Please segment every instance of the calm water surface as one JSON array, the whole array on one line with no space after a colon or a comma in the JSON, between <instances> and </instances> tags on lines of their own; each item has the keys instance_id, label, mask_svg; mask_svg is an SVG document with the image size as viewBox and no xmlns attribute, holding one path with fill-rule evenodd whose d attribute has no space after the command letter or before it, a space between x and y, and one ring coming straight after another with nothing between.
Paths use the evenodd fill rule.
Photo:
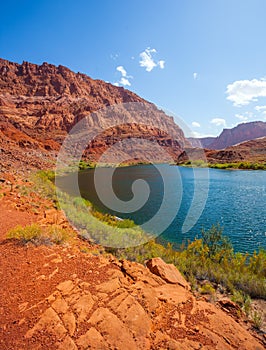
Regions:
<instances>
[{"instance_id":1,"label":"calm water surface","mask_svg":"<svg viewBox=\"0 0 266 350\"><path fill-rule=\"evenodd\" d=\"M87 170L79 173L79 186L81 195L89 200L102 210L124 218L131 218L138 224L142 224L154 216L159 209L163 200L165 181L171 186L171 193L166 199L166 206L161 216L161 220L167 217L167 210L176 206L176 214L171 224L159 237L160 242L171 242L177 247L182 243L200 236L201 228L208 229L214 224L220 223L224 230L224 234L229 236L234 246L235 251L250 252L261 247L266 249L266 171L237 171L209 169L209 179L206 175L206 169L197 169L196 179L192 168L163 165L158 166L164 170L164 180L155 166L147 165L133 167L117 168L113 177L113 188L118 198L127 201L131 199L133 195L131 188L133 182L137 179L143 179L149 184L151 193L147 202L141 209L134 213L126 214L112 210L104 206L97 196L94 186L94 170ZM182 233L182 226L192 202L196 182L202 189L202 193L208 189L208 197L205 205L199 201L198 206L203 208L202 213L194 226L187 233ZM70 186L72 174L60 180L59 185L62 189L71 194ZM178 209L176 197L182 195L181 205ZM106 173L113 170L106 168L99 170Z\"/></svg>"}]
</instances>

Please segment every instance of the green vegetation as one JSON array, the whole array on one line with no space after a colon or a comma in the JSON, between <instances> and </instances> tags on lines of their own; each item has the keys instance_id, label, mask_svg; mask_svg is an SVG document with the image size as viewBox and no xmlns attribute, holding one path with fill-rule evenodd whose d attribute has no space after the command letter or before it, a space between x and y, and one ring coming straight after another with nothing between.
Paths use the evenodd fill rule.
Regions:
<instances>
[{"instance_id":1,"label":"green vegetation","mask_svg":"<svg viewBox=\"0 0 266 350\"><path fill-rule=\"evenodd\" d=\"M206 167L218 169L229 169L250 170L266 170L266 163L246 162L226 163L207 163L206 161L200 160L194 160L192 161L188 161L184 163L178 165L182 166L191 167L197 167L206 168Z\"/></svg>"},{"instance_id":2,"label":"green vegetation","mask_svg":"<svg viewBox=\"0 0 266 350\"><path fill-rule=\"evenodd\" d=\"M76 198L72 197L67 194L60 191L56 192L54 182L55 174L50 171L40 171L31 178L34 184L33 189L40 194L41 194L53 201L55 207L63 210L68 218L75 226L80 228L81 234L87 239L93 242L96 242L104 246L116 246L118 247L127 245L132 246L147 241L147 233L135 225L133 221L128 219L124 220L120 220L114 216L100 212L92 203L82 198Z\"/></svg>"},{"instance_id":3,"label":"green vegetation","mask_svg":"<svg viewBox=\"0 0 266 350\"><path fill-rule=\"evenodd\" d=\"M108 214L104 214L99 212L93 208L92 204L80 198L74 198L62 192L58 192L58 195L61 208L63 209L71 223L80 228L80 235L89 240L105 246L112 246L119 247L127 245L132 246L142 243L148 240L147 233L137 226L130 220L120 220L115 217Z\"/></svg>"},{"instance_id":4,"label":"green vegetation","mask_svg":"<svg viewBox=\"0 0 266 350\"><path fill-rule=\"evenodd\" d=\"M92 169L96 167L96 163L95 163L91 161L87 161L81 160L79 163L79 170Z\"/></svg>"},{"instance_id":5,"label":"green vegetation","mask_svg":"<svg viewBox=\"0 0 266 350\"><path fill-rule=\"evenodd\" d=\"M50 200L54 203L54 207L57 208L59 207L56 194L54 182L55 178L55 172L50 170L46 171L38 171L38 172L31 175L30 180L32 182L32 186L30 187L24 186L22 193L23 194L28 194L33 191L37 193L41 196Z\"/></svg>"},{"instance_id":6,"label":"green vegetation","mask_svg":"<svg viewBox=\"0 0 266 350\"><path fill-rule=\"evenodd\" d=\"M57 244L64 244L70 241L74 236L73 232L67 229L63 229L57 225L53 225L48 228L42 228L37 224L33 224L24 227L18 226L8 232L7 237L9 239L16 239L20 241L24 244L31 243L35 245L39 245L46 244L44 245Z\"/></svg>"},{"instance_id":7,"label":"green vegetation","mask_svg":"<svg viewBox=\"0 0 266 350\"><path fill-rule=\"evenodd\" d=\"M96 209L92 207L90 212L93 216L101 221L106 223L111 226L121 228L131 228L136 227L135 222L129 219L120 220L114 216L110 215L111 214L106 214L96 210Z\"/></svg>"},{"instance_id":8,"label":"green vegetation","mask_svg":"<svg viewBox=\"0 0 266 350\"><path fill-rule=\"evenodd\" d=\"M207 282L208 283L203 284L203 286L199 288L199 292L202 294L208 294L213 295L215 294L215 290L211 283Z\"/></svg>"},{"instance_id":9,"label":"green vegetation","mask_svg":"<svg viewBox=\"0 0 266 350\"><path fill-rule=\"evenodd\" d=\"M259 330L260 330L261 327L263 323L263 318L262 313L261 313L256 310L251 313L251 318L253 322L255 328Z\"/></svg>"},{"instance_id":10,"label":"green vegetation","mask_svg":"<svg viewBox=\"0 0 266 350\"><path fill-rule=\"evenodd\" d=\"M206 168L210 165L204 160L193 160L189 161L182 163L176 165L190 167L195 167Z\"/></svg>"},{"instance_id":11,"label":"green vegetation","mask_svg":"<svg viewBox=\"0 0 266 350\"><path fill-rule=\"evenodd\" d=\"M209 164L209 167L219 169L233 169L252 170L266 170L266 163L262 163L246 162L240 162L236 163L229 163L217 164L219 163L213 164Z\"/></svg>"},{"instance_id":12,"label":"green vegetation","mask_svg":"<svg viewBox=\"0 0 266 350\"><path fill-rule=\"evenodd\" d=\"M146 161L140 161L124 162L119 164L115 163L102 163L89 161L81 160L79 163L79 170L92 169L96 168L96 166L99 167L106 167L110 168L121 167L125 167L141 165L146 165L151 164L150 162Z\"/></svg>"}]
</instances>

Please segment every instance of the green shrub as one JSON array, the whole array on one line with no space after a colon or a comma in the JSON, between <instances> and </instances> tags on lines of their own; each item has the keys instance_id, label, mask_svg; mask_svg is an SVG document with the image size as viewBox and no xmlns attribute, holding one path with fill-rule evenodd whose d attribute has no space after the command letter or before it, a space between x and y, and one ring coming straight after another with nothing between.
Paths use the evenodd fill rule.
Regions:
<instances>
[{"instance_id":1,"label":"green shrub","mask_svg":"<svg viewBox=\"0 0 266 350\"><path fill-rule=\"evenodd\" d=\"M213 295L215 293L215 289L213 288L212 284L207 282L208 283L203 284L199 289L199 292L202 294L206 294Z\"/></svg>"},{"instance_id":2,"label":"green shrub","mask_svg":"<svg viewBox=\"0 0 266 350\"><path fill-rule=\"evenodd\" d=\"M252 312L251 317L253 323L255 328L259 330L260 330L261 327L263 323L263 318L262 313L259 312L255 310L255 311Z\"/></svg>"},{"instance_id":3,"label":"green shrub","mask_svg":"<svg viewBox=\"0 0 266 350\"><path fill-rule=\"evenodd\" d=\"M68 242L75 237L75 235L73 231L66 229L64 229L57 225L52 225L46 229L46 233L49 239L52 243L59 244L64 244Z\"/></svg>"},{"instance_id":4,"label":"green shrub","mask_svg":"<svg viewBox=\"0 0 266 350\"><path fill-rule=\"evenodd\" d=\"M21 226L20 225L8 231L7 238L10 239L16 239L20 240L23 244L32 243L36 245L44 244L49 242L48 238L43 231L40 226L36 224L31 225L23 227Z\"/></svg>"},{"instance_id":5,"label":"green shrub","mask_svg":"<svg viewBox=\"0 0 266 350\"><path fill-rule=\"evenodd\" d=\"M223 231L219 224L217 226L213 225L208 231L202 230L202 240L203 246L207 246L208 248L208 257L216 261L220 261L221 260L229 257L232 256L233 250L232 244L230 242L228 238L229 237L223 236Z\"/></svg>"},{"instance_id":6,"label":"green shrub","mask_svg":"<svg viewBox=\"0 0 266 350\"><path fill-rule=\"evenodd\" d=\"M56 225L53 225L47 228L42 228L37 224L33 224L24 227L18 226L10 230L7 235L7 239L15 239L19 240L23 244L31 243L35 245L39 245L46 244L44 245L57 244L63 244L69 241L75 236L73 232L69 230L60 227Z\"/></svg>"}]
</instances>

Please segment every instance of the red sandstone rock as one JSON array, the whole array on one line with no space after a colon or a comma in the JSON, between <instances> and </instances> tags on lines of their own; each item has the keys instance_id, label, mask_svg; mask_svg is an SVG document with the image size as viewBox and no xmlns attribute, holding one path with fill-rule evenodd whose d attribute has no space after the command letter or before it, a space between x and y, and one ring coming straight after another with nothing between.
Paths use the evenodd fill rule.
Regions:
<instances>
[{"instance_id":1,"label":"red sandstone rock","mask_svg":"<svg viewBox=\"0 0 266 350\"><path fill-rule=\"evenodd\" d=\"M190 289L189 285L187 282L178 270L173 264L167 264L160 258L152 258L146 262L146 265L151 272L158 276L159 276L168 283L174 284L178 284L188 289Z\"/></svg>"}]
</instances>

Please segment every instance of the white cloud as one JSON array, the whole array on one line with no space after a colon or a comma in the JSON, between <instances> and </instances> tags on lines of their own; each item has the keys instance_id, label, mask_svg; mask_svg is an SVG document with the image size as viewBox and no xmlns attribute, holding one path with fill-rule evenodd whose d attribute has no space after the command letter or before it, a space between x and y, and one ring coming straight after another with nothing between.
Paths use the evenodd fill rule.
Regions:
<instances>
[{"instance_id":1,"label":"white cloud","mask_svg":"<svg viewBox=\"0 0 266 350\"><path fill-rule=\"evenodd\" d=\"M201 126L200 123L199 123L195 121L193 121L191 125L193 126L191 127L200 127Z\"/></svg>"},{"instance_id":2,"label":"white cloud","mask_svg":"<svg viewBox=\"0 0 266 350\"><path fill-rule=\"evenodd\" d=\"M141 67L143 67L149 72L153 70L156 66L156 64L152 57L152 55L151 53L155 51L153 51L148 48L144 50L146 51L141 52L140 55L141 60L139 62Z\"/></svg>"},{"instance_id":3,"label":"white cloud","mask_svg":"<svg viewBox=\"0 0 266 350\"><path fill-rule=\"evenodd\" d=\"M119 82L121 85L126 86L131 86L131 84L128 79L129 78L121 77L120 81Z\"/></svg>"},{"instance_id":4,"label":"white cloud","mask_svg":"<svg viewBox=\"0 0 266 350\"><path fill-rule=\"evenodd\" d=\"M256 105L255 110L258 111L266 110L266 106L265 105L263 106L257 106Z\"/></svg>"},{"instance_id":5,"label":"white cloud","mask_svg":"<svg viewBox=\"0 0 266 350\"><path fill-rule=\"evenodd\" d=\"M159 60L158 62L158 66L162 69L164 69L165 65L165 61L163 60Z\"/></svg>"},{"instance_id":6,"label":"white cloud","mask_svg":"<svg viewBox=\"0 0 266 350\"><path fill-rule=\"evenodd\" d=\"M242 121L248 121L249 117L248 119L248 116L237 114L235 114L235 117Z\"/></svg>"},{"instance_id":7,"label":"white cloud","mask_svg":"<svg viewBox=\"0 0 266 350\"><path fill-rule=\"evenodd\" d=\"M134 78L131 76L127 75L127 73L126 69L122 66L118 66L117 65L116 70L121 73L122 76L119 81L115 82L114 85L117 86L123 85L124 86L131 86L131 82L128 80Z\"/></svg>"},{"instance_id":8,"label":"white cloud","mask_svg":"<svg viewBox=\"0 0 266 350\"><path fill-rule=\"evenodd\" d=\"M195 131L189 131L184 135L187 137L201 138L206 137L214 137L214 135L212 134L203 134L199 132Z\"/></svg>"},{"instance_id":9,"label":"white cloud","mask_svg":"<svg viewBox=\"0 0 266 350\"><path fill-rule=\"evenodd\" d=\"M193 74L193 79L196 80L197 80L198 76L198 74L199 73L195 72Z\"/></svg>"},{"instance_id":10,"label":"white cloud","mask_svg":"<svg viewBox=\"0 0 266 350\"><path fill-rule=\"evenodd\" d=\"M153 70L154 68L158 66L159 68L164 69L165 65L165 61L163 60L155 61L153 57L153 54L157 52L156 49L152 49L148 47L144 51L139 54L140 58L140 59L139 63L141 67L144 67L147 72L149 72Z\"/></svg>"},{"instance_id":11,"label":"white cloud","mask_svg":"<svg viewBox=\"0 0 266 350\"><path fill-rule=\"evenodd\" d=\"M263 79L243 80L236 81L231 84L227 85L227 91L226 89L227 98L228 100L233 102L234 106L239 106L248 105L250 102L257 101L259 97L266 97L266 80L262 78Z\"/></svg>"},{"instance_id":12,"label":"white cloud","mask_svg":"<svg viewBox=\"0 0 266 350\"><path fill-rule=\"evenodd\" d=\"M119 66L115 69L118 71L122 74L123 77L126 77L127 75L127 73L123 66Z\"/></svg>"},{"instance_id":13,"label":"white cloud","mask_svg":"<svg viewBox=\"0 0 266 350\"><path fill-rule=\"evenodd\" d=\"M224 127L226 126L226 122L225 119L221 118L214 118L211 120L211 124L213 124L217 126L224 126Z\"/></svg>"}]
</instances>

